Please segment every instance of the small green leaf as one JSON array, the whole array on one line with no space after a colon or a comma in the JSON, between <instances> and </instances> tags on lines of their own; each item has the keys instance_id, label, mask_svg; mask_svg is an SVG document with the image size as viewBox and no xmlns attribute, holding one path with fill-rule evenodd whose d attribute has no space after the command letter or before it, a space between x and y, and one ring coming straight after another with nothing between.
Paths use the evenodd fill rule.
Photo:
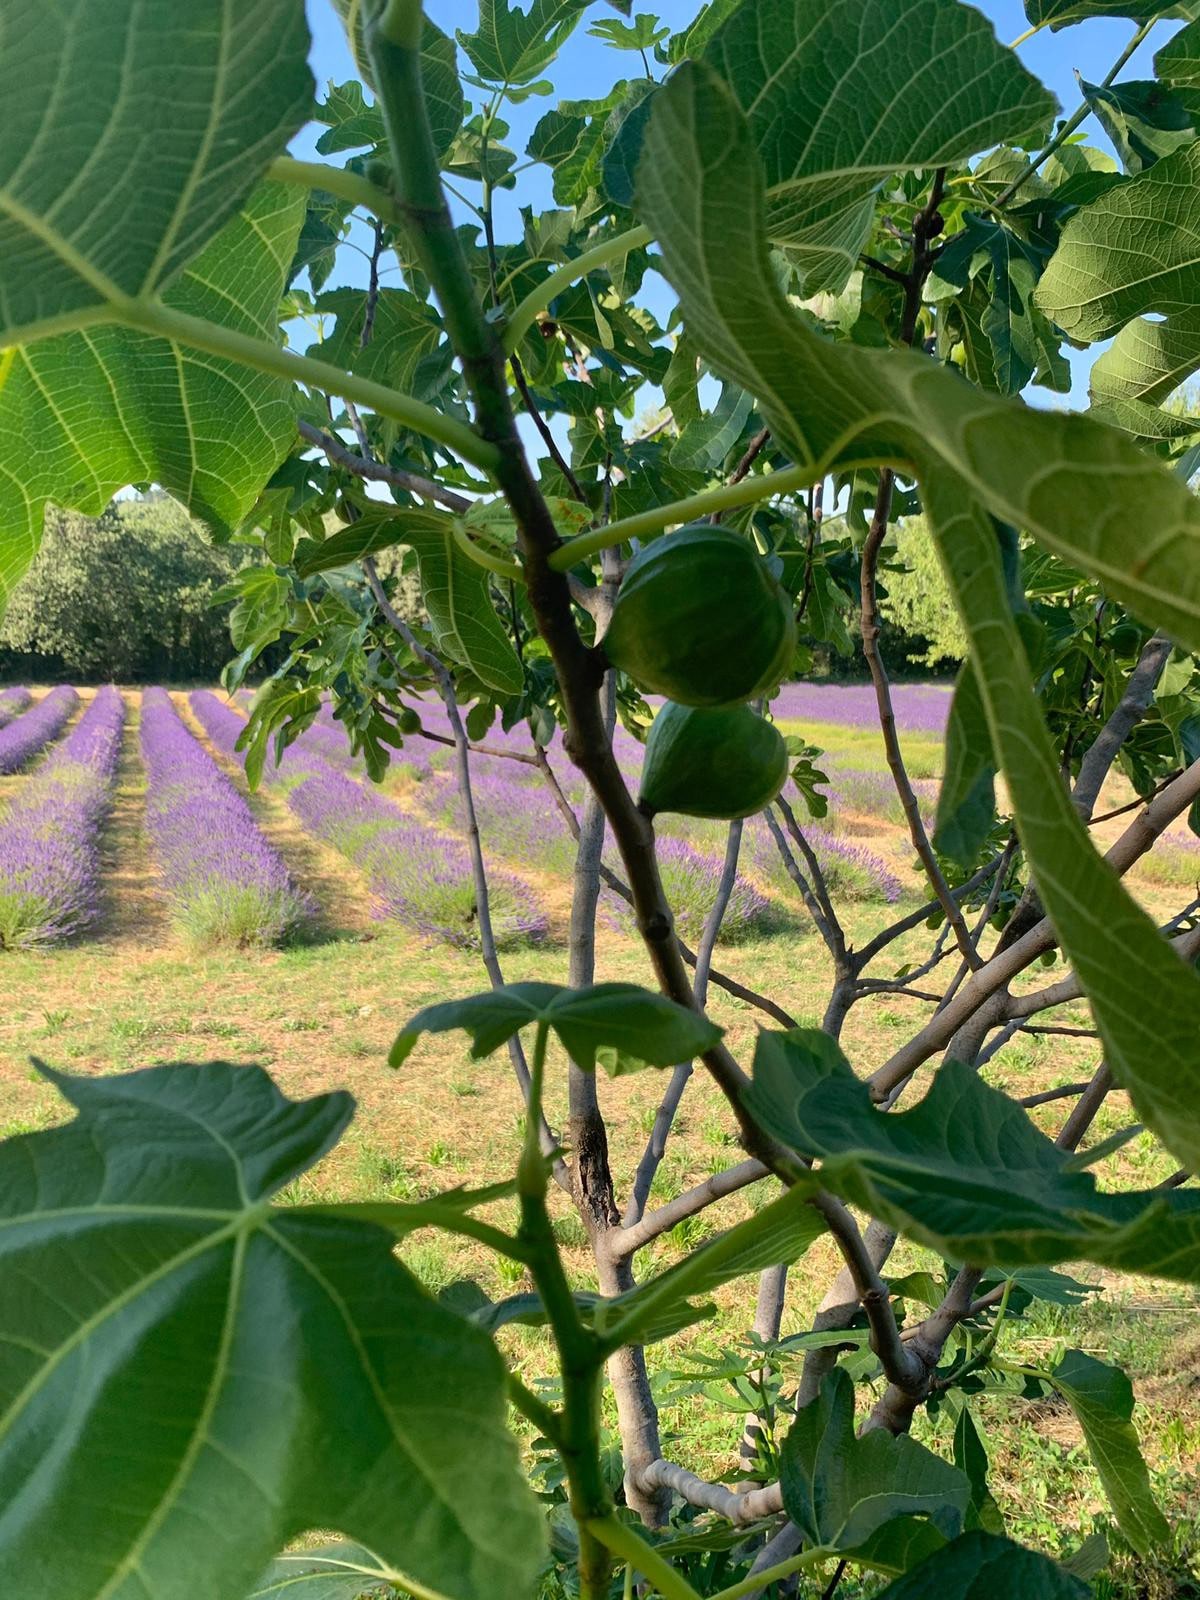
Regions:
<instances>
[{"instance_id":1,"label":"small green leaf","mask_svg":"<svg viewBox=\"0 0 1200 1600\"><path fill-rule=\"evenodd\" d=\"M523 682L521 665L490 598L488 573L459 549L454 538L455 517L430 509L371 506L352 524L323 542L303 541L297 551L297 564L302 574L334 569L389 547L403 545L412 549L417 556L422 596L437 649L456 662L468 667L484 685L503 694L519 693Z\"/></svg>"},{"instance_id":2,"label":"small green leaf","mask_svg":"<svg viewBox=\"0 0 1200 1600\"><path fill-rule=\"evenodd\" d=\"M246 1593L275 1553L309 1527L331 1528L362 1542L424 1594L471 1600L483 1592L527 1600L543 1558L542 1521L506 1427L505 1368L489 1339L429 1298L395 1256L387 1232L335 1213L274 1204L274 1197L335 1145L354 1109L344 1092L289 1102L260 1068L207 1062L91 1079L47 1074L78 1111L74 1122L0 1144L1 1254L0 1327L0 1590L74 1600L153 1593L157 1600L221 1600ZM458 1493L464 1471L476 1493Z\"/></svg>"},{"instance_id":3,"label":"small green leaf","mask_svg":"<svg viewBox=\"0 0 1200 1600\"><path fill-rule=\"evenodd\" d=\"M1021 1547L1010 1540L980 1531L969 1531L885 1589L877 1600L989 1600L1002 1595L1018 1600L1090 1600L1091 1592L1089 1586L1041 1553Z\"/></svg>"},{"instance_id":4,"label":"small green leaf","mask_svg":"<svg viewBox=\"0 0 1200 1600\"><path fill-rule=\"evenodd\" d=\"M507 0L479 0L479 27L473 32L458 31L457 38L476 70L488 83L522 86L539 77L552 62L589 5L591 0L533 0L526 11L514 9Z\"/></svg>"},{"instance_id":5,"label":"small green leaf","mask_svg":"<svg viewBox=\"0 0 1200 1600\"><path fill-rule=\"evenodd\" d=\"M459 76L455 43L426 16L423 22L421 45L421 75L428 119L436 153L444 159L462 126L466 108ZM334 115L345 142L325 143L326 135L317 148L332 150L350 147L350 138L358 145L383 143L382 118L369 115L377 108L367 108L358 84L343 85L339 95L349 100L349 108L341 103L327 107L330 114L320 120L331 121ZM345 25L353 20L351 47L357 69L366 82L374 87L363 36L367 7L358 0L332 0ZM360 137L368 132L374 136L369 139Z\"/></svg>"},{"instance_id":6,"label":"small green leaf","mask_svg":"<svg viewBox=\"0 0 1200 1600\"><path fill-rule=\"evenodd\" d=\"M1068 1402L1078 1421L1123 1535L1143 1557L1155 1546L1169 1543L1170 1530L1151 1493L1148 1474L1132 1419L1134 1400L1132 1386L1125 1372L1077 1350L1067 1350L1049 1377Z\"/></svg>"},{"instance_id":7,"label":"small green leaf","mask_svg":"<svg viewBox=\"0 0 1200 1600\"><path fill-rule=\"evenodd\" d=\"M906 1435L894 1436L883 1428L855 1436L855 1386L844 1369L836 1368L825 1380L817 1397L800 1410L781 1447L780 1479L785 1510L810 1545L847 1555L862 1548L888 1523L917 1516L927 1518L944 1538L953 1538L961 1529L972 1491L967 1475Z\"/></svg>"},{"instance_id":8,"label":"small green leaf","mask_svg":"<svg viewBox=\"0 0 1200 1600\"><path fill-rule=\"evenodd\" d=\"M461 1000L432 1005L419 1012L397 1038L388 1057L393 1068L405 1062L422 1033L464 1030L472 1037L471 1054L477 1059L490 1054L523 1028L541 1022L550 1026L573 1061L590 1072L598 1063L615 1076L645 1065L663 1067L691 1059L716 1045L723 1031L698 1013L631 983L603 983L575 990L548 983L514 983Z\"/></svg>"},{"instance_id":9,"label":"small green leaf","mask_svg":"<svg viewBox=\"0 0 1200 1600\"><path fill-rule=\"evenodd\" d=\"M953 1446L955 1464L966 1476L970 1484L971 1493L965 1521L965 1530L979 1529L992 1534L1002 1534L1004 1526L1003 1517L990 1491L987 1481L989 1463L985 1444L968 1407L964 1402L955 1426Z\"/></svg>"}]
</instances>

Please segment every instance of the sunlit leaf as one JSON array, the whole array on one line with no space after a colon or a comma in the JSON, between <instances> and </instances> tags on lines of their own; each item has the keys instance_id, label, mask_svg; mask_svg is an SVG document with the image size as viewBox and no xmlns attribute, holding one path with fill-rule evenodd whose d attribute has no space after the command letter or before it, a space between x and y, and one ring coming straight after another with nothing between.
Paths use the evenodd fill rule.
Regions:
<instances>
[{"instance_id":1,"label":"sunlit leaf","mask_svg":"<svg viewBox=\"0 0 1200 1600\"><path fill-rule=\"evenodd\" d=\"M747 118L752 139L762 160L767 190L767 232L808 275L808 290L844 283L868 237L873 220L873 196L883 180L900 169L931 168L961 160L989 146L1047 125L1054 109L1054 99L996 39L991 23L972 7L927 0L843 0L833 27L826 0L759 0L736 10L705 47L704 58L728 84ZM953 61L954 93L945 93L944 63Z\"/></svg>"},{"instance_id":2,"label":"sunlit leaf","mask_svg":"<svg viewBox=\"0 0 1200 1600\"><path fill-rule=\"evenodd\" d=\"M579 21L591 0L531 0L525 11L516 8L507 0L479 0L479 26L472 32L458 30L457 39L481 77L491 84L524 85L539 77L551 63Z\"/></svg>"},{"instance_id":3,"label":"sunlit leaf","mask_svg":"<svg viewBox=\"0 0 1200 1600\"><path fill-rule=\"evenodd\" d=\"M246 1593L273 1555L307 1528L335 1528L368 1546L425 1594L473 1600L481 1591L526 1600L542 1558L541 1520L505 1426L505 1370L490 1340L429 1298L394 1256L388 1233L333 1213L272 1205L272 1197L335 1145L354 1107L343 1092L289 1102L259 1068L212 1063L90 1079L51 1077L78 1112L74 1122L0 1145L0 1195L3 1204L0 1392L0 1583L5 1593L54 1595L59 1600L153 1593L157 1600L223 1600ZM461 1496L459 1476L468 1462L474 1494Z\"/></svg>"}]
</instances>

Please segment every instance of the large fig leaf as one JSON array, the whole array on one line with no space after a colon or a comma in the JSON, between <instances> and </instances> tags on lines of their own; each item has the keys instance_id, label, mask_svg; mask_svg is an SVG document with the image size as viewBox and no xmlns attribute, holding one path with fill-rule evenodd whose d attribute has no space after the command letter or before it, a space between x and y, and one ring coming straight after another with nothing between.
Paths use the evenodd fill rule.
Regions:
<instances>
[{"instance_id":1,"label":"large fig leaf","mask_svg":"<svg viewBox=\"0 0 1200 1600\"><path fill-rule=\"evenodd\" d=\"M1189 1091L1200 1016L1200 977L1181 963L1095 853L1065 792L1036 703L1005 588L996 531L981 506L1099 579L1113 595L1193 648L1200 648L1200 508L1184 486L1119 435L1080 416L1049 415L978 392L922 357L832 344L809 331L778 290L763 232L763 184L747 126L730 94L704 67L684 66L658 95L639 175L639 209L659 240L690 334L714 368L748 388L779 441L816 478L836 463L899 462L922 479L931 520L972 644L992 740L1012 792L1019 830L1064 948L1080 971L1117 1079L1130 1091L1142 1117L1188 1165L1200 1164L1200 1105Z\"/></svg>"},{"instance_id":2,"label":"large fig leaf","mask_svg":"<svg viewBox=\"0 0 1200 1600\"><path fill-rule=\"evenodd\" d=\"M468 1600L484 1592L527 1600L541 1557L541 1520L505 1426L505 1374L489 1339L429 1298L392 1253L390 1234L335 1212L273 1206L270 1197L331 1148L349 1120L354 1102L341 1092L292 1103L260 1069L208 1062L92 1080L49 1075L79 1113L67 1126L8 1140L0 1154L0 1592L70 1600L223 1600L246 1593L275 1553L306 1528L334 1528L370 1547L419 1593Z\"/></svg>"},{"instance_id":3,"label":"large fig leaf","mask_svg":"<svg viewBox=\"0 0 1200 1600\"><path fill-rule=\"evenodd\" d=\"M908 1436L894 1437L885 1430L873 1430L860 1438L855 1435L855 1385L845 1370L836 1367L823 1384L819 1395L800 1410L782 1445L780 1479L785 1510L812 1546L842 1553L857 1551L887 1524L899 1518L927 1517L946 1539L960 1533L972 1491L967 1475Z\"/></svg>"},{"instance_id":4,"label":"large fig leaf","mask_svg":"<svg viewBox=\"0 0 1200 1600\"><path fill-rule=\"evenodd\" d=\"M952 1259L1010 1266L1087 1259L1125 1271L1158 1274L1188 1282L1200 1281L1200 1194L1184 1191L1107 1194L1098 1190L1094 1174L1074 1168L1068 1154L1054 1145L1011 1098L985 1084L975 1071L953 1060L940 1069L922 1101L910 1111L884 1113L873 1107L867 1086L855 1075L834 1040L816 1031L760 1034L746 1103L760 1125L802 1153L819 1159L822 1185Z\"/></svg>"},{"instance_id":5,"label":"large fig leaf","mask_svg":"<svg viewBox=\"0 0 1200 1600\"><path fill-rule=\"evenodd\" d=\"M219 528L240 521L287 447L286 385L161 341L99 326L131 302L164 292L169 305L245 332L275 338L277 302L304 212L299 197L250 193L307 115L312 96L303 0L233 6L222 0L144 0L67 0L55 6L12 0L0 17L0 350L0 608L37 549L47 500L97 513L116 487L155 478Z\"/></svg>"},{"instance_id":6,"label":"large fig leaf","mask_svg":"<svg viewBox=\"0 0 1200 1600\"><path fill-rule=\"evenodd\" d=\"M98 515L116 490L131 482L157 481L217 531L228 531L244 517L296 436L292 386L237 363L202 354L175 342L107 324L9 347L0 357L0 610L38 549L47 502ZM305 212L302 190L265 183L194 262L175 278L162 297L169 306L274 342L277 337L277 306Z\"/></svg>"},{"instance_id":7,"label":"large fig leaf","mask_svg":"<svg viewBox=\"0 0 1200 1600\"><path fill-rule=\"evenodd\" d=\"M757 0L739 7L709 42L703 56L729 86L746 116L766 174L768 233L805 272L807 290L844 285L872 229L874 192L896 170L935 167L960 161L1003 140L1011 141L1048 125L1055 108L1054 97L997 41L991 23L973 7L937 0L841 0L833 26L827 0ZM946 93L946 64L952 63L954 93Z\"/></svg>"},{"instance_id":8,"label":"large fig leaf","mask_svg":"<svg viewBox=\"0 0 1200 1600\"><path fill-rule=\"evenodd\" d=\"M1200 364L1200 320L1195 309L1200 295L1200 269L1194 239L1200 216L1200 143L1192 143L1160 160L1133 180L1115 187L1092 204L1082 208L1070 219L1034 297L1044 313L1075 339L1091 341L1117 336L1095 364L1090 383L1093 404L1106 416L1142 437L1172 437L1185 423L1145 408L1159 406Z\"/></svg>"}]
</instances>

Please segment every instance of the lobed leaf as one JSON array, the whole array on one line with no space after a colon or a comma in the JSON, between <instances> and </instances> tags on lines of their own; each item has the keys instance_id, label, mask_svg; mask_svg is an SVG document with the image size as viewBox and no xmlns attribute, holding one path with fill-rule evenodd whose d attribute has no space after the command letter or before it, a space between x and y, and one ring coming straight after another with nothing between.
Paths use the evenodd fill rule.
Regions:
<instances>
[{"instance_id":1,"label":"lobed leaf","mask_svg":"<svg viewBox=\"0 0 1200 1600\"><path fill-rule=\"evenodd\" d=\"M1055 108L1054 98L997 40L990 22L972 7L935 0L843 0L832 28L826 0L758 0L738 8L709 41L702 58L720 74L743 110L763 167L767 191L766 232L805 273L807 292L844 285L872 229L876 191L894 172L952 164L1003 140L1014 140L1048 126ZM946 94L946 63L953 62L954 93Z\"/></svg>"},{"instance_id":2,"label":"lobed leaf","mask_svg":"<svg viewBox=\"0 0 1200 1600\"><path fill-rule=\"evenodd\" d=\"M855 1436L855 1386L846 1370L837 1367L825 1380L817 1397L799 1410L781 1448L780 1477L784 1508L810 1545L846 1555L861 1550L888 1525L900 1519L926 1518L944 1541L960 1533L972 1492L967 1475L907 1435L894 1436L881 1428Z\"/></svg>"},{"instance_id":3,"label":"lobed leaf","mask_svg":"<svg viewBox=\"0 0 1200 1600\"><path fill-rule=\"evenodd\" d=\"M761 1033L745 1103L761 1126L803 1154L820 1160L820 1184L953 1260L1012 1266L1086 1259L1129 1272L1153 1273L1187 1282L1200 1281L1200 1194L1177 1191L1107 1193L1036 1127L1025 1110L962 1063L950 1061L938 1071L922 1101L909 1111L885 1113L873 1107L867 1085L857 1078L836 1043L821 1032Z\"/></svg>"},{"instance_id":4,"label":"lobed leaf","mask_svg":"<svg viewBox=\"0 0 1200 1600\"><path fill-rule=\"evenodd\" d=\"M0 16L0 92L6 120L0 150L0 609L37 550L47 501L95 514L127 482L159 481L219 531L240 522L291 440L287 385L236 365L105 325L130 300L161 295L169 306L275 341L277 305L305 211L300 195L254 186L307 116L313 98L302 0L269 0L248 8L201 0L182 8L171 0L69 0L52 8L17 0Z\"/></svg>"},{"instance_id":5,"label":"lobed leaf","mask_svg":"<svg viewBox=\"0 0 1200 1600\"><path fill-rule=\"evenodd\" d=\"M490 1340L430 1299L393 1255L389 1233L335 1213L274 1206L271 1197L329 1150L348 1123L354 1103L342 1092L289 1102L258 1068L207 1062L94 1079L47 1074L78 1111L74 1122L0 1145L0 1283L0 1588L67 1599L224 1600L247 1591L273 1554L309 1527L335 1528L370 1547L421 1593L465 1600L484 1591L526 1600L542 1558L542 1522L506 1429L505 1370Z\"/></svg>"},{"instance_id":6,"label":"lobed leaf","mask_svg":"<svg viewBox=\"0 0 1200 1600\"><path fill-rule=\"evenodd\" d=\"M457 38L479 75L490 83L515 87L531 83L550 65L589 5L591 0L532 0L526 11L514 9L507 0L479 0L479 25L473 32L457 31Z\"/></svg>"}]
</instances>

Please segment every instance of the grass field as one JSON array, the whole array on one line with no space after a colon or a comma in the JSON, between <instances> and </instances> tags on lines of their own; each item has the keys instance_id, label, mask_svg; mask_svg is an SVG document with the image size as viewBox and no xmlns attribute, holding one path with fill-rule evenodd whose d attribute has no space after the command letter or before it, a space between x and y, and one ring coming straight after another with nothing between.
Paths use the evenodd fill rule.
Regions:
<instances>
[{"instance_id":1,"label":"grass field","mask_svg":"<svg viewBox=\"0 0 1200 1600\"><path fill-rule=\"evenodd\" d=\"M267 784L249 800L260 829L315 901L316 915L303 935L282 949L196 947L174 924L145 831L145 776L138 745L140 694L130 691L113 807L103 834L100 920L87 937L56 949L0 951L0 1121L7 1133L46 1126L62 1109L30 1063L33 1056L78 1073L107 1073L155 1063L219 1059L267 1066L292 1097L347 1086L358 1100L359 1114L346 1140L299 1189L307 1197L416 1196L464 1182L490 1182L510 1171L518 1149L521 1105L504 1056L472 1063L457 1035L427 1038L400 1074L386 1068L386 1050L399 1027L421 1004L485 987L478 955L374 915L369 885L344 856L299 827L282 785ZM1157 1596L1197 1592L1180 1586L1200 1488L1200 1346L1196 1294L1139 1280L1102 1279L1085 1267L1100 1292L1075 1310L1045 1309L1006 1328L1001 1348L1026 1362L1068 1342L1129 1367L1138 1397L1137 1420L1159 1493L1182 1528L1180 1560L1150 1572L1128 1569L1128 1592ZM996 1398L985 1403L997 1492L1017 1536L1055 1546L1073 1526L1084 1534L1104 1512L1103 1498L1069 1414ZM679 1382L701 1360L738 1346L753 1315L753 1286L742 1283L721 1291L717 1319L651 1351L671 1454L709 1477L729 1470L741 1422L722 1381ZM828 958L818 937L749 856L748 875L771 909L718 949L718 965L781 1001L804 1023L818 1021L829 984ZM739 1158L728 1114L716 1092L698 1075L690 1085L651 1203L663 1201ZM1021 1036L986 1068L988 1079L1024 1095L1091 1075L1097 1046L1087 1038ZM505 977L565 980L568 885L547 854L543 864L504 862L535 895L550 924L547 938L505 952ZM626 1188L653 1118L662 1083L647 1074L602 1084L619 1193ZM928 1011L918 1001L891 997L853 1010L842 1042L862 1072L884 1059ZM494 1297L520 1286L472 1248L419 1234L405 1257L435 1293L468 1276ZM846 805L838 837L883 859L909 906L919 890L909 845L894 817ZM848 724L789 719L784 726L826 749L837 772L883 772L878 733ZM793 1277L783 1332L803 1330L835 1267L833 1247L821 1240ZM604 915L598 936L600 976L645 982L645 959L620 914ZM639 1258L642 1268L660 1264L756 1204L754 1189L710 1210ZM1102 1167L1112 1184L1151 1185L1172 1169L1147 1135L1138 1135ZM1164 918L1189 897L1190 857L1182 846L1175 868L1130 879L1140 899ZM716 989L711 1008L743 1060L751 1049L757 1014ZM895 914L878 894L846 901L844 921L859 944ZM919 728L903 738L911 771L928 785L940 774L941 738ZM391 774L384 791L402 809L442 828L411 770ZM581 1226L562 1203L558 1227L573 1270L586 1282L589 1262ZM507 1345L533 1376L546 1365L539 1335L509 1330ZM1098 1142L1132 1120L1122 1095L1113 1094L1089 1137ZM923 929L900 944L882 975L927 952L929 935ZM173 695L182 720L227 772L235 769L208 741L182 693ZM0 780L0 810L31 781L36 769ZM1057 1012L1055 1022L1086 1028L1086 1006ZM1031 1113L1055 1132L1064 1110L1053 1104ZM924 1263L908 1248L894 1262L896 1272ZM564 1096L551 1088L551 1122ZM870 783L848 785L860 799Z\"/></svg>"}]
</instances>

